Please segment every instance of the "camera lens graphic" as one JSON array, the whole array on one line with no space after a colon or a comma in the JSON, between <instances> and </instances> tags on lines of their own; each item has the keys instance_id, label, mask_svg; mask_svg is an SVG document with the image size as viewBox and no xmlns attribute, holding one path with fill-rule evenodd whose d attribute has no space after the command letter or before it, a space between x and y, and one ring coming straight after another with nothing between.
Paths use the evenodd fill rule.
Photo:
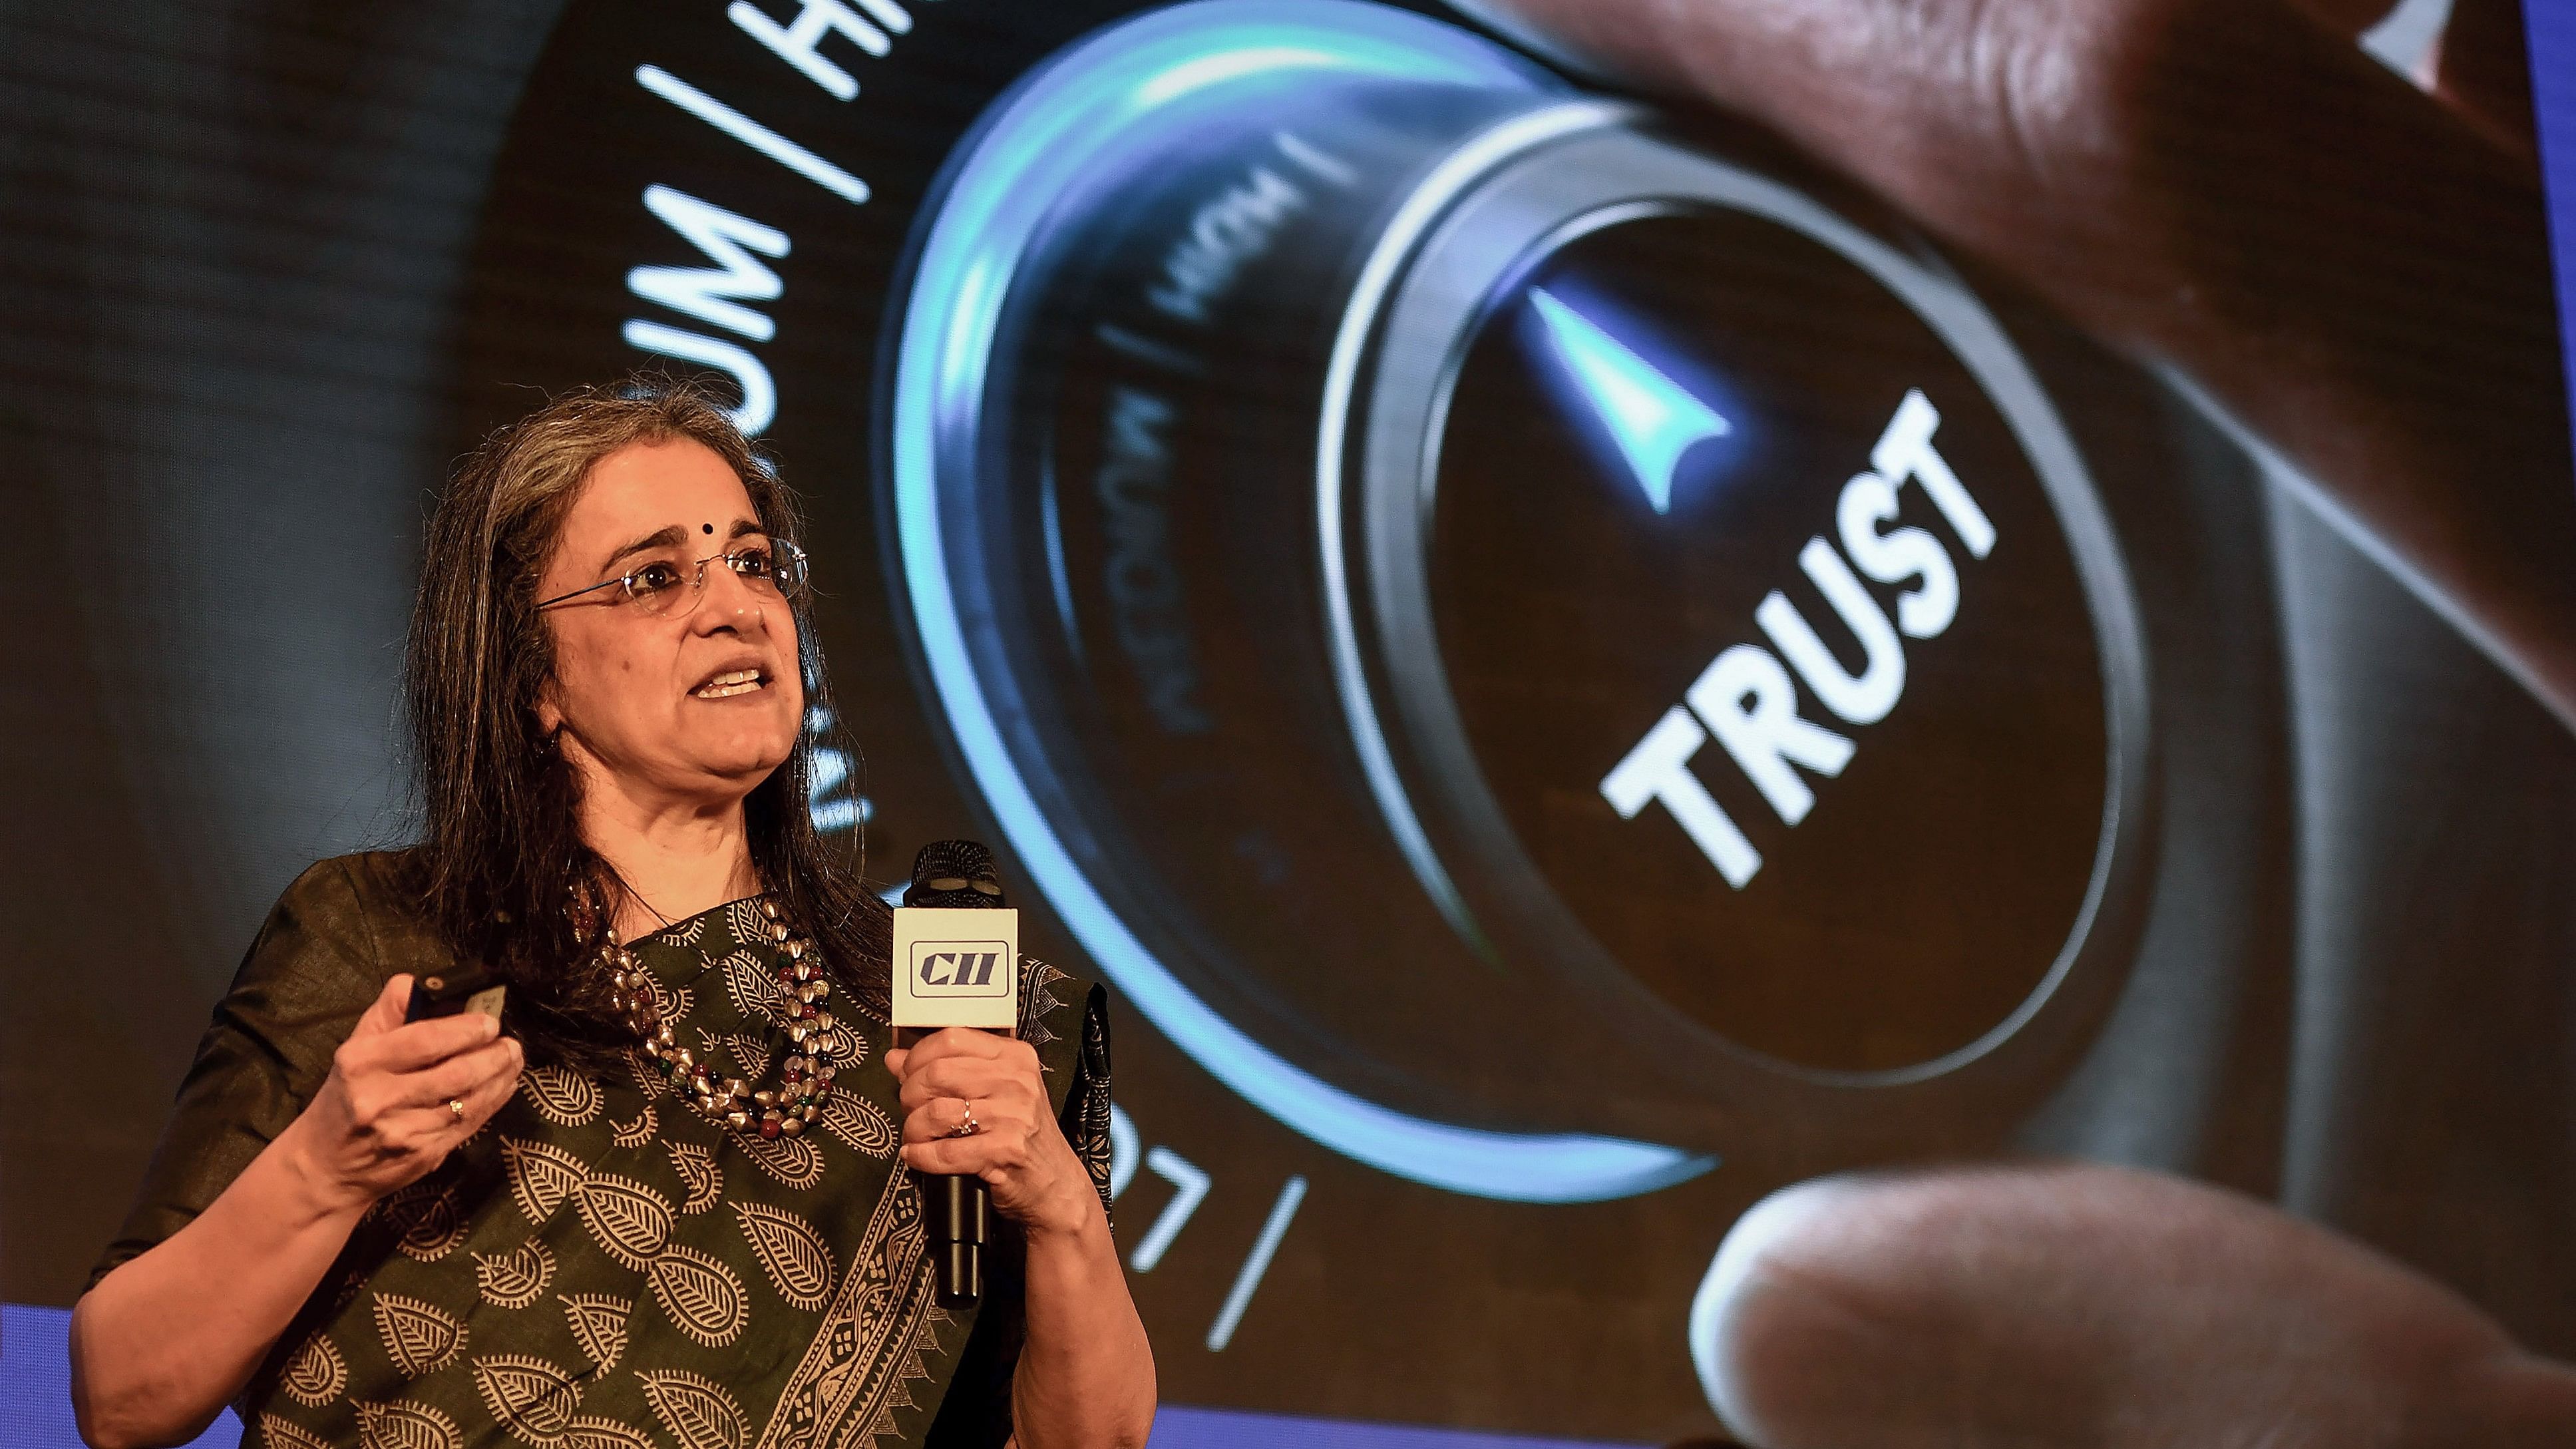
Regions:
<instances>
[{"instance_id":1,"label":"camera lens graphic","mask_svg":"<svg viewBox=\"0 0 2576 1449\"><path fill-rule=\"evenodd\" d=\"M1670 139L1645 111L1582 93L1460 29L1371 5L1206 0L1130 20L1077 44L1000 100L958 154L917 243L894 377L890 508L919 647L961 756L1026 871L1121 992L1219 1080L1311 1138L1392 1173L1465 1193L1538 1202L1610 1198L1670 1185L1761 1142L1865 1121L1890 1093L1965 1092L2024 1039L2064 1035L2124 968L2143 823L2145 672L2124 568L2079 456L2039 380L1976 298L1922 249L1868 231L1770 174Z\"/></svg>"}]
</instances>

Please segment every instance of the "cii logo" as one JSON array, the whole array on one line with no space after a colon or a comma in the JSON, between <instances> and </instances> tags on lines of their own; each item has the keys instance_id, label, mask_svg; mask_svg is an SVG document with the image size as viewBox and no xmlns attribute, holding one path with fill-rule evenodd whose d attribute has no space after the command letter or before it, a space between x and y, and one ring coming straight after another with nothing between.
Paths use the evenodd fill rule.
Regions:
<instances>
[{"instance_id":1,"label":"cii logo","mask_svg":"<svg viewBox=\"0 0 2576 1449\"><path fill-rule=\"evenodd\" d=\"M1557 353L1615 443L1655 512L1669 513L1675 476L1683 456L1698 443L1732 433L1730 422L1626 346L1549 293L1535 288L1528 295Z\"/></svg>"},{"instance_id":2,"label":"cii logo","mask_svg":"<svg viewBox=\"0 0 2576 1449\"><path fill-rule=\"evenodd\" d=\"M1001 963L1010 959L1011 945L1005 941L923 941L912 943L909 965L914 995L928 997L1007 997L1012 992L1008 974L1001 969Z\"/></svg>"}]
</instances>

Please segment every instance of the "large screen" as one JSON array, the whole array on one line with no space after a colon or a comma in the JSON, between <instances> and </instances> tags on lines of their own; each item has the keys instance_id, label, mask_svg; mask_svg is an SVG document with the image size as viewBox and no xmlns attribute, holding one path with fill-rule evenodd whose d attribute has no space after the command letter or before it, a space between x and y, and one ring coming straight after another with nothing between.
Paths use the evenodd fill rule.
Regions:
<instances>
[{"instance_id":1,"label":"large screen","mask_svg":"<svg viewBox=\"0 0 2576 1449\"><path fill-rule=\"evenodd\" d=\"M66 1445L61 1320L126 1207L206 1016L270 902L314 858L410 838L394 691L424 515L456 456L551 393L647 368L708 378L805 499L833 694L810 810L888 888L923 841L973 835L995 848L1034 953L1109 984L1116 1007L1115 1229L1160 1368L1164 1443L1659 1443L1716 1431L1702 1303L1719 1243L1751 1204L1819 1174L1911 1164L2068 1157L2164 1171L2273 1201L2448 1284L2539 1352L2576 1357L2576 597L2563 566L2576 506L2540 161L2576 158L2566 11L2501 3L2249 4L2156 86L2067 98L2014 124L2156 141L2154 226L2089 216L2110 183L2061 174L2013 191L1896 116L1861 41L1796 105L1720 62L1762 8L1715 1L1660 70L1622 36L1655 6L1296 0L464 0L372 8L240 0L0 11L0 317L12 551L0 926L0 1439ZM1879 5L1786 6L1860 31Z\"/></svg>"}]
</instances>

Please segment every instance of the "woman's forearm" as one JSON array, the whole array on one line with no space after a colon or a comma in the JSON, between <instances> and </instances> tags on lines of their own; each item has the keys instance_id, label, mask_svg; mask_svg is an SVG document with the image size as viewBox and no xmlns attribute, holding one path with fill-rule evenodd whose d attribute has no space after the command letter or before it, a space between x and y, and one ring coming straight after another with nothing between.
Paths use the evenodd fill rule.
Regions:
<instances>
[{"instance_id":1,"label":"woman's forearm","mask_svg":"<svg viewBox=\"0 0 2576 1449\"><path fill-rule=\"evenodd\" d=\"M267 1146L223 1193L188 1226L109 1274L77 1304L71 1324L72 1394L81 1434L96 1449L182 1444L204 1428L249 1377L338 1255L367 1204L325 1184L300 1149L305 1121L300 1118Z\"/></svg>"},{"instance_id":2,"label":"woman's forearm","mask_svg":"<svg viewBox=\"0 0 2576 1449\"><path fill-rule=\"evenodd\" d=\"M1013 1416L1018 1449L1137 1449L1147 1441L1156 1402L1156 1380L1150 1345L1130 1297L1105 1215L1095 1204L1077 1229L1029 1232L1025 1295L1026 1339L1013 1382Z\"/></svg>"}]
</instances>

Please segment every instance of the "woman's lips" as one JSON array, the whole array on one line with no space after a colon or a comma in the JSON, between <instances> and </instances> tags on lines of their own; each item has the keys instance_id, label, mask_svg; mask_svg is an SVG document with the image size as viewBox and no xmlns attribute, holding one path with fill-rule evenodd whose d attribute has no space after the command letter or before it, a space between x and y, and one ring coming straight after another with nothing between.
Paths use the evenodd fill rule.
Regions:
<instances>
[{"instance_id":1,"label":"woman's lips","mask_svg":"<svg viewBox=\"0 0 2576 1449\"><path fill-rule=\"evenodd\" d=\"M756 668L719 673L693 691L693 697L710 700L727 698L759 691L767 686L767 679Z\"/></svg>"}]
</instances>

